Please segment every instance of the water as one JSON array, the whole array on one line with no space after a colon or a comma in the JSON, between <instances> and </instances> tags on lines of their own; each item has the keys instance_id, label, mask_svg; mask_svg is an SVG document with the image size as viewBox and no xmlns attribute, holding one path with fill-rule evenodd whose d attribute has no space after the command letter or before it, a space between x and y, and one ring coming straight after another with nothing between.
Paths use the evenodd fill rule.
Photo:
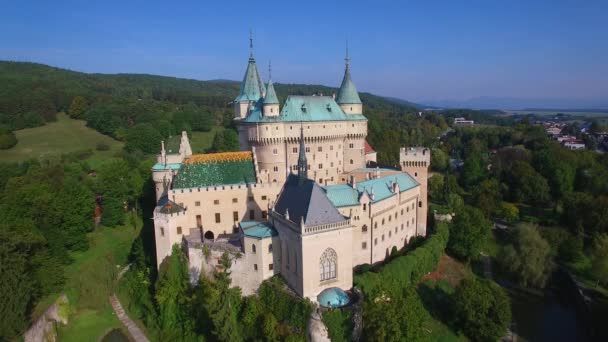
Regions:
<instances>
[{"instance_id":1,"label":"water","mask_svg":"<svg viewBox=\"0 0 608 342\"><path fill-rule=\"evenodd\" d=\"M104 342L129 342L129 338L119 329L113 329L104 336L101 341Z\"/></svg>"},{"instance_id":2,"label":"water","mask_svg":"<svg viewBox=\"0 0 608 342\"><path fill-rule=\"evenodd\" d=\"M585 341L589 341L584 323L578 314L572 293L562 279L553 278L542 296L518 291L511 293L513 319L516 325L514 329L519 336L518 341Z\"/></svg>"}]
</instances>

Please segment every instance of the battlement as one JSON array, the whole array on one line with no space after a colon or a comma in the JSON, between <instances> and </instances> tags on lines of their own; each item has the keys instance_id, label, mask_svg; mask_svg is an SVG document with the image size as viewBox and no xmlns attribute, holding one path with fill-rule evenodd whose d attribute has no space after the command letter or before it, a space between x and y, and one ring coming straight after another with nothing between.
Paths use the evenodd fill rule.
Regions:
<instances>
[{"instance_id":1,"label":"battlement","mask_svg":"<svg viewBox=\"0 0 608 342\"><path fill-rule=\"evenodd\" d=\"M403 163L420 162L423 164L415 165L409 165L412 166L426 166L430 165L431 156L431 152L429 148L423 147L402 147L400 150L400 164L403 166L407 166Z\"/></svg>"}]
</instances>

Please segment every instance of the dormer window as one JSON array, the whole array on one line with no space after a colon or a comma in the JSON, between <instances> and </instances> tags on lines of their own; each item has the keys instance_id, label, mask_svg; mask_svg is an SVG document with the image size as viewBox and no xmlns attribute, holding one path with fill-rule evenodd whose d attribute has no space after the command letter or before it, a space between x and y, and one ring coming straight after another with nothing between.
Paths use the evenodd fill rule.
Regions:
<instances>
[{"instance_id":1,"label":"dormer window","mask_svg":"<svg viewBox=\"0 0 608 342\"><path fill-rule=\"evenodd\" d=\"M302 104L301 109L302 112L306 113L306 108L305 104Z\"/></svg>"},{"instance_id":2,"label":"dormer window","mask_svg":"<svg viewBox=\"0 0 608 342\"><path fill-rule=\"evenodd\" d=\"M331 107L332 106L328 103L326 107L327 111L330 112L332 111Z\"/></svg>"}]
</instances>

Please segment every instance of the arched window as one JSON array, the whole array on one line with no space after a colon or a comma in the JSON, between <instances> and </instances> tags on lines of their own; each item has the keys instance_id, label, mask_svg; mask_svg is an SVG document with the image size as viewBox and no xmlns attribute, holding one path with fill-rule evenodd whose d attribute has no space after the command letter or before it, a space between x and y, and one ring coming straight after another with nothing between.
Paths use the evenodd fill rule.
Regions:
<instances>
[{"instance_id":1,"label":"arched window","mask_svg":"<svg viewBox=\"0 0 608 342\"><path fill-rule=\"evenodd\" d=\"M272 253L273 250L272 245L273 244L269 244L268 247L268 252L271 253Z\"/></svg>"},{"instance_id":2,"label":"arched window","mask_svg":"<svg viewBox=\"0 0 608 342\"><path fill-rule=\"evenodd\" d=\"M328 247L323 253L320 259L320 281L324 281L336 278L337 270L337 256L336 252L332 249Z\"/></svg>"},{"instance_id":3,"label":"arched window","mask_svg":"<svg viewBox=\"0 0 608 342\"><path fill-rule=\"evenodd\" d=\"M252 253L256 254L254 253L256 253L256 248L255 244L252 244Z\"/></svg>"}]
</instances>

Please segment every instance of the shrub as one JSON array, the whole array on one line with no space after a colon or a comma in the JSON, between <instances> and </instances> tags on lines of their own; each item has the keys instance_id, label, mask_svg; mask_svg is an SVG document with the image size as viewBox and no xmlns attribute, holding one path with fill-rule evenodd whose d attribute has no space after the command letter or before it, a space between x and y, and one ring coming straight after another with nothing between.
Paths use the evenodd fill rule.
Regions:
<instances>
[{"instance_id":1,"label":"shrub","mask_svg":"<svg viewBox=\"0 0 608 342\"><path fill-rule=\"evenodd\" d=\"M395 289L405 287L418 281L426 274L434 270L446 247L449 235L449 231L446 223L441 223L437 225L436 232L432 235L417 248L413 250L404 256L398 257L385 265L377 273L369 272L361 274L355 276L354 282L364 292L368 294L377 290L382 286Z\"/></svg>"},{"instance_id":2,"label":"shrub","mask_svg":"<svg viewBox=\"0 0 608 342\"><path fill-rule=\"evenodd\" d=\"M11 148L17 144L17 139L14 133L10 131L1 132L0 130L0 149L7 149Z\"/></svg>"},{"instance_id":3,"label":"shrub","mask_svg":"<svg viewBox=\"0 0 608 342\"><path fill-rule=\"evenodd\" d=\"M353 329L353 325L351 312L347 310L333 309L333 310L323 313L323 321L327 328L331 341L336 342L342 341L346 342L351 340L351 337Z\"/></svg>"},{"instance_id":4,"label":"shrub","mask_svg":"<svg viewBox=\"0 0 608 342\"><path fill-rule=\"evenodd\" d=\"M106 151L110 150L110 146L107 144L102 142L98 142L96 146L96 150L101 151Z\"/></svg>"}]
</instances>

